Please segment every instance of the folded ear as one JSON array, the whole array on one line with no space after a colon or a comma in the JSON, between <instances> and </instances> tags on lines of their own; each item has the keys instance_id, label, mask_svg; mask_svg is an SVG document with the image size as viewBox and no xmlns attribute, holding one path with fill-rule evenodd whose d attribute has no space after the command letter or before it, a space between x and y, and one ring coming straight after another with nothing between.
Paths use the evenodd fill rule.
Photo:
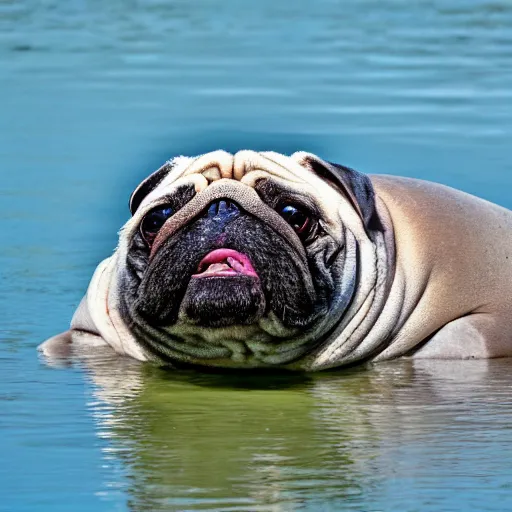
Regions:
<instances>
[{"instance_id":1,"label":"folded ear","mask_svg":"<svg viewBox=\"0 0 512 512\"><path fill-rule=\"evenodd\" d=\"M133 215L136 211L145 197L153 190L157 187L172 169L174 165L172 161L164 163L165 164L140 183L131 195L129 202L130 213Z\"/></svg>"},{"instance_id":2,"label":"folded ear","mask_svg":"<svg viewBox=\"0 0 512 512\"><path fill-rule=\"evenodd\" d=\"M300 164L308 168L327 181L335 185L345 195L361 218L367 231L371 231L382 230L382 226L379 220L376 209L374 188L368 176L351 168L338 164L325 161L315 155L308 153L296 153L291 157L297 160Z\"/></svg>"}]
</instances>

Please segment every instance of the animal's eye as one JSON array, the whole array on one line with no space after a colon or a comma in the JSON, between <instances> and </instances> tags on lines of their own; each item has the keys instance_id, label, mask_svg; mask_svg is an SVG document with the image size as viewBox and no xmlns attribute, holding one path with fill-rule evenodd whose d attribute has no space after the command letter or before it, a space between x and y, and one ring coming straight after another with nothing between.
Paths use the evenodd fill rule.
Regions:
<instances>
[{"instance_id":1,"label":"animal's eye","mask_svg":"<svg viewBox=\"0 0 512 512\"><path fill-rule=\"evenodd\" d=\"M148 212L144 217L140 226L140 231L142 236L147 243L151 245L160 229L169 217L171 217L174 212L172 208L168 205L160 205Z\"/></svg>"},{"instance_id":2,"label":"animal's eye","mask_svg":"<svg viewBox=\"0 0 512 512\"><path fill-rule=\"evenodd\" d=\"M290 204L280 205L277 212L283 217L285 221L289 223L301 239L306 239L310 233L313 225L312 219L308 212L297 206Z\"/></svg>"}]
</instances>

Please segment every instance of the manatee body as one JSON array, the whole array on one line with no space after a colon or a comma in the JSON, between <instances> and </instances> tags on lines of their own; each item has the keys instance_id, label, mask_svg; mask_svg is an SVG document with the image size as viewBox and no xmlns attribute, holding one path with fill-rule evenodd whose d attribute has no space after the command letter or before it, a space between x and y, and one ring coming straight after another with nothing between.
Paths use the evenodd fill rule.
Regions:
<instances>
[{"instance_id":1,"label":"manatee body","mask_svg":"<svg viewBox=\"0 0 512 512\"><path fill-rule=\"evenodd\" d=\"M97 267L85 296L72 319L70 330L48 340L39 348L50 357L68 353L75 345L93 348L106 343L117 353L176 367L192 365L231 368L276 367L297 370L319 370L367 361L380 361L400 357L459 359L500 357L512 355L512 212L470 195L435 183L390 176L369 176L302 151L289 156L271 152L240 151L234 155L219 151L192 158L178 157L165 164L137 187L130 200L131 218L121 230L117 250Z\"/></svg>"}]
</instances>

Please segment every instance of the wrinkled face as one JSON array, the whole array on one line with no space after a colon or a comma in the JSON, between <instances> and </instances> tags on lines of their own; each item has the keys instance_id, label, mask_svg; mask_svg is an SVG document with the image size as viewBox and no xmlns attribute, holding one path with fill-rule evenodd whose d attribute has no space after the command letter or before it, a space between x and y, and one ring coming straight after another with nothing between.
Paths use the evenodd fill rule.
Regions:
<instances>
[{"instance_id":1,"label":"wrinkled face","mask_svg":"<svg viewBox=\"0 0 512 512\"><path fill-rule=\"evenodd\" d=\"M303 153L287 157L278 154L243 151L233 155L218 151L195 159L178 158L163 167L139 186L132 196L131 207L134 214L121 233L119 281L120 311L124 321L150 356L160 360L226 367L248 367L285 365L300 358L317 345L342 316L354 293L357 270L356 244L353 233L340 218L339 208L349 209L356 226L362 221L341 190L318 175Z\"/></svg>"}]
</instances>

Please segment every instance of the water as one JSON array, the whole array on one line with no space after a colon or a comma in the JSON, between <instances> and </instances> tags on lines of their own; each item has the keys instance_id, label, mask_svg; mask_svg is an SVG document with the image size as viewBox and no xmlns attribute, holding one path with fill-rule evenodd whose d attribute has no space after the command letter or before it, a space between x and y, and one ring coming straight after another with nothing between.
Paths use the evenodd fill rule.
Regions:
<instances>
[{"instance_id":1,"label":"water","mask_svg":"<svg viewBox=\"0 0 512 512\"><path fill-rule=\"evenodd\" d=\"M205 375L167 372L103 354L58 370L45 365L34 352L37 343L66 328L96 264L114 249L117 229L128 219L127 197L140 179L172 155L245 147L289 152L302 148L365 171L406 175L442 182L512 208L512 4L507 1L385 1L247 2L200 0L194 2L68 0L0 1L0 216L2 239L0 247L0 454L0 511L310 510L446 510L512 510L511 361L415 364L405 360L369 368L315 376L245 375Z\"/></svg>"}]
</instances>

